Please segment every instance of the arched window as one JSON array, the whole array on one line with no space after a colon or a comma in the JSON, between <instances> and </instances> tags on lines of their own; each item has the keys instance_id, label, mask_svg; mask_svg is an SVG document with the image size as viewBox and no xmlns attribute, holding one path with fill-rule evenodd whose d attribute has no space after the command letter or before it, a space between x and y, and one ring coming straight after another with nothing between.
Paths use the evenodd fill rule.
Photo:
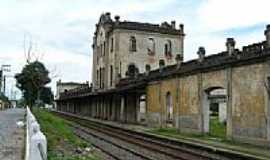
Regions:
<instances>
[{"instance_id":1,"label":"arched window","mask_svg":"<svg viewBox=\"0 0 270 160\"><path fill-rule=\"evenodd\" d=\"M172 44L170 40L167 40L164 47L164 53L165 57L170 58L172 57Z\"/></svg>"},{"instance_id":2,"label":"arched window","mask_svg":"<svg viewBox=\"0 0 270 160\"><path fill-rule=\"evenodd\" d=\"M167 117L167 121L172 121L173 119L173 110L172 97L170 92L167 92L166 97L166 103Z\"/></svg>"},{"instance_id":3,"label":"arched window","mask_svg":"<svg viewBox=\"0 0 270 160\"><path fill-rule=\"evenodd\" d=\"M128 65L128 69L126 73L126 76L133 77L134 77L139 73L139 69L135 66L136 65L132 63Z\"/></svg>"},{"instance_id":4,"label":"arched window","mask_svg":"<svg viewBox=\"0 0 270 160\"><path fill-rule=\"evenodd\" d=\"M148 41L148 48L147 46L148 55L155 55L155 42L153 38L149 38Z\"/></svg>"},{"instance_id":5,"label":"arched window","mask_svg":"<svg viewBox=\"0 0 270 160\"><path fill-rule=\"evenodd\" d=\"M130 46L129 45L130 51L135 52L136 52L136 39L133 35L132 37L131 35L129 44Z\"/></svg>"}]
</instances>

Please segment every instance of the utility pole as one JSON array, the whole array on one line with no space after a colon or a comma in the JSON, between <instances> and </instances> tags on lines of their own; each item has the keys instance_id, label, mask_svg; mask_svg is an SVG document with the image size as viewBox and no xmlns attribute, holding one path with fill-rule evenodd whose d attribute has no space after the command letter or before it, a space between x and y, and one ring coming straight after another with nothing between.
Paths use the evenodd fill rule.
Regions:
<instances>
[{"instance_id":1,"label":"utility pole","mask_svg":"<svg viewBox=\"0 0 270 160\"><path fill-rule=\"evenodd\" d=\"M3 79L3 92L5 96L6 90L6 76L4 74Z\"/></svg>"},{"instance_id":2,"label":"utility pole","mask_svg":"<svg viewBox=\"0 0 270 160\"><path fill-rule=\"evenodd\" d=\"M3 76L3 72L4 71L0 70L0 93L2 90L2 82Z\"/></svg>"},{"instance_id":3,"label":"utility pole","mask_svg":"<svg viewBox=\"0 0 270 160\"><path fill-rule=\"evenodd\" d=\"M2 65L1 68L1 86L0 86L2 90L2 84L3 86L3 93L5 96L6 86L6 75L4 75L4 72L10 72L10 69L11 65Z\"/></svg>"}]
</instances>

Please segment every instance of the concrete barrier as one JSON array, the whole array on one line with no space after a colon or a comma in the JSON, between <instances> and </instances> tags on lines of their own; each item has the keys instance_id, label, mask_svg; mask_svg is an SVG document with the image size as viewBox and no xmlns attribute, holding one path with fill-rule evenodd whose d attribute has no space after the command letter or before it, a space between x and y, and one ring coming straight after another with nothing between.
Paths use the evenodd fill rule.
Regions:
<instances>
[{"instance_id":1,"label":"concrete barrier","mask_svg":"<svg viewBox=\"0 0 270 160\"><path fill-rule=\"evenodd\" d=\"M26 149L25 160L47 160L47 141L45 135L40 131L40 127L36 119L27 106L26 125Z\"/></svg>"}]
</instances>

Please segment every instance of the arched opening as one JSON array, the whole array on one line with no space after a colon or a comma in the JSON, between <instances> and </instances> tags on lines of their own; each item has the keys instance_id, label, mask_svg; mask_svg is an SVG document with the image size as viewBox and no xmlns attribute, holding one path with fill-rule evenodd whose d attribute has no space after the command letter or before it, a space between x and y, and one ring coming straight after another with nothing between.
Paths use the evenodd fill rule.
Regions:
<instances>
[{"instance_id":1,"label":"arched opening","mask_svg":"<svg viewBox=\"0 0 270 160\"><path fill-rule=\"evenodd\" d=\"M171 58L172 56L172 44L170 40L167 40L164 47L164 54L166 58Z\"/></svg>"},{"instance_id":2,"label":"arched opening","mask_svg":"<svg viewBox=\"0 0 270 160\"><path fill-rule=\"evenodd\" d=\"M173 108L172 97L170 92L167 92L166 97L166 120L167 126L171 127L173 123Z\"/></svg>"},{"instance_id":3,"label":"arched opening","mask_svg":"<svg viewBox=\"0 0 270 160\"><path fill-rule=\"evenodd\" d=\"M148 40L148 44L147 51L148 55L152 56L155 55L155 42L153 38L149 38Z\"/></svg>"},{"instance_id":4,"label":"arched opening","mask_svg":"<svg viewBox=\"0 0 270 160\"><path fill-rule=\"evenodd\" d=\"M222 87L212 87L205 90L204 95L203 107L204 117L203 125L205 133L209 133L209 135L216 137L224 138L226 135L227 112L227 90Z\"/></svg>"},{"instance_id":5,"label":"arched opening","mask_svg":"<svg viewBox=\"0 0 270 160\"><path fill-rule=\"evenodd\" d=\"M139 69L134 65L136 64L132 63L128 65L128 69L126 73L126 77L127 76L131 78L134 78L138 73L139 75Z\"/></svg>"},{"instance_id":6,"label":"arched opening","mask_svg":"<svg viewBox=\"0 0 270 160\"><path fill-rule=\"evenodd\" d=\"M140 96L139 101L139 110L138 119L139 123L145 123L146 121L146 95L144 94Z\"/></svg>"}]
</instances>

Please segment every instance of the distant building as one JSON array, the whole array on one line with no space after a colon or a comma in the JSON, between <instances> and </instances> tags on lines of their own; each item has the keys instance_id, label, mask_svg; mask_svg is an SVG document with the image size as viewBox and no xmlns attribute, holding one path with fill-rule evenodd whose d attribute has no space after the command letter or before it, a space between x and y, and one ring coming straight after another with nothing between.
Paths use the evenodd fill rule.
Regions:
<instances>
[{"instance_id":1,"label":"distant building","mask_svg":"<svg viewBox=\"0 0 270 160\"><path fill-rule=\"evenodd\" d=\"M8 101L0 99L0 110L1 110L5 109L10 108L10 103Z\"/></svg>"},{"instance_id":2,"label":"distant building","mask_svg":"<svg viewBox=\"0 0 270 160\"><path fill-rule=\"evenodd\" d=\"M5 107L4 108L5 104L0 98L0 110L3 110Z\"/></svg>"},{"instance_id":3,"label":"distant building","mask_svg":"<svg viewBox=\"0 0 270 160\"><path fill-rule=\"evenodd\" d=\"M184 28L183 24L180 24L178 29L174 20L170 23L164 22L161 24L154 24L137 22L121 21L119 16L115 16L114 20L111 19L111 15L109 12L102 14L97 25L93 40L93 67L92 78L93 88L96 90L105 90L115 88L116 84L121 78L137 76L138 75L158 68L161 61L165 65L172 65L176 63L176 55L182 59L183 59L184 42Z\"/></svg>"},{"instance_id":4,"label":"distant building","mask_svg":"<svg viewBox=\"0 0 270 160\"><path fill-rule=\"evenodd\" d=\"M11 108L16 108L17 106L18 101L16 100L10 100L11 106Z\"/></svg>"},{"instance_id":5,"label":"distant building","mask_svg":"<svg viewBox=\"0 0 270 160\"><path fill-rule=\"evenodd\" d=\"M59 99L60 94L66 92L70 90L81 88L88 88L89 86L88 82L83 83L69 82L61 82L61 81L60 79L57 83L56 94L55 98L56 100Z\"/></svg>"}]
</instances>

